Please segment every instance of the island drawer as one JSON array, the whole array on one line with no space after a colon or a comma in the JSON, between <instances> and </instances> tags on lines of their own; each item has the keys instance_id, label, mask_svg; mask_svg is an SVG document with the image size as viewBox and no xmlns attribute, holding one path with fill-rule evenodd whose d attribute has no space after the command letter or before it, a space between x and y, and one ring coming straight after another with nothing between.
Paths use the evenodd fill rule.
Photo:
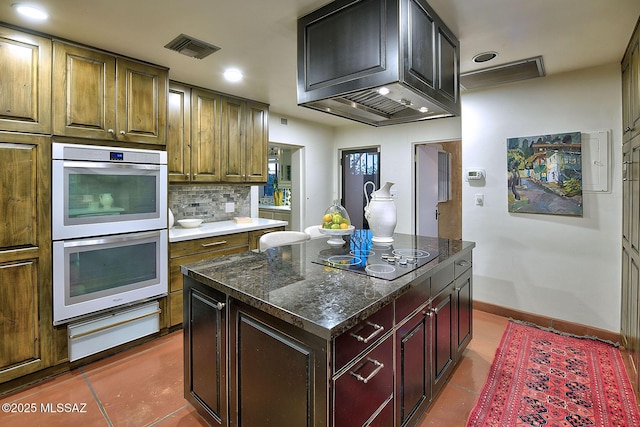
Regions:
<instances>
[{"instance_id":1,"label":"island drawer","mask_svg":"<svg viewBox=\"0 0 640 427\"><path fill-rule=\"evenodd\" d=\"M466 271L472 266L472 252L470 251L455 260L454 263L455 277L458 277Z\"/></svg>"},{"instance_id":2,"label":"island drawer","mask_svg":"<svg viewBox=\"0 0 640 427\"><path fill-rule=\"evenodd\" d=\"M334 339L334 368L337 372L359 354L371 346L376 342L384 335L393 328L393 304L389 304Z\"/></svg>"},{"instance_id":3,"label":"island drawer","mask_svg":"<svg viewBox=\"0 0 640 427\"><path fill-rule=\"evenodd\" d=\"M393 394L393 337L389 336L381 343L359 359L356 363L335 380L333 397L334 413L334 427L345 427L362 426L368 420L384 405L392 407L389 402Z\"/></svg>"},{"instance_id":4,"label":"island drawer","mask_svg":"<svg viewBox=\"0 0 640 427\"><path fill-rule=\"evenodd\" d=\"M454 274L454 266L452 262L440 270L435 273L431 276L431 298L436 296L451 283L452 283L455 277Z\"/></svg>"},{"instance_id":5,"label":"island drawer","mask_svg":"<svg viewBox=\"0 0 640 427\"><path fill-rule=\"evenodd\" d=\"M170 248L170 257L173 258L207 252L221 250L238 246L248 246L248 232L240 233L189 240L171 243Z\"/></svg>"},{"instance_id":6,"label":"island drawer","mask_svg":"<svg viewBox=\"0 0 640 427\"><path fill-rule=\"evenodd\" d=\"M396 299L395 306L396 325L404 319L410 315L415 310L429 300L431 296L431 277L427 277L425 278L419 278L411 282L409 290Z\"/></svg>"}]
</instances>

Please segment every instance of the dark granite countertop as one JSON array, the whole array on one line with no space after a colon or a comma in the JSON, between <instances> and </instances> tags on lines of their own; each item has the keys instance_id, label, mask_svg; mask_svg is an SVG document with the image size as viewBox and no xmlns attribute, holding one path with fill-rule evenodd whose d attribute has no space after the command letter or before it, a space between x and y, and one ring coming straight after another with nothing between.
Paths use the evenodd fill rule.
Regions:
<instances>
[{"instance_id":1,"label":"dark granite countertop","mask_svg":"<svg viewBox=\"0 0 640 427\"><path fill-rule=\"evenodd\" d=\"M182 266L183 273L234 298L257 308L325 339L331 339L383 307L410 288L409 284L418 277L432 274L451 262L451 258L469 251L476 245L472 242L397 234L391 247L371 247L371 242L365 242L371 250L391 252L395 248L412 248L439 252L438 257L394 280L381 279L354 272L324 266L315 262L320 254L348 253L350 249L362 247L361 239L367 232L357 230L355 236L345 237L347 244L341 249L330 248L326 238L313 239L301 244L272 248L262 253L248 252L216 258Z\"/></svg>"}]
</instances>

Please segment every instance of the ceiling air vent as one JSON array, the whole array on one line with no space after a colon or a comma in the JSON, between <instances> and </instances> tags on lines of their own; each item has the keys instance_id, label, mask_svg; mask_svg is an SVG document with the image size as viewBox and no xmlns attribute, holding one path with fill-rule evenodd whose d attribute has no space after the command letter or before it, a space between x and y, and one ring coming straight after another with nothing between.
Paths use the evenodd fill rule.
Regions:
<instances>
[{"instance_id":1,"label":"ceiling air vent","mask_svg":"<svg viewBox=\"0 0 640 427\"><path fill-rule=\"evenodd\" d=\"M181 34L163 47L176 51L184 55L198 59L202 59L211 54L221 49L222 48L216 46L184 34Z\"/></svg>"},{"instance_id":2,"label":"ceiling air vent","mask_svg":"<svg viewBox=\"0 0 640 427\"><path fill-rule=\"evenodd\" d=\"M483 88L507 83L545 76L542 56L526 59L492 67L460 74L460 83L461 89L468 90Z\"/></svg>"}]
</instances>

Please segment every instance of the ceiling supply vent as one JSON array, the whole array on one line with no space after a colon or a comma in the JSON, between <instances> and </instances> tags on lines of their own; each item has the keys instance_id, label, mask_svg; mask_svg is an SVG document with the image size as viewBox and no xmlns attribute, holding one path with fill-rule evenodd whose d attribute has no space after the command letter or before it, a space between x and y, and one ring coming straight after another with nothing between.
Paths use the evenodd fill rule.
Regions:
<instances>
[{"instance_id":1,"label":"ceiling supply vent","mask_svg":"<svg viewBox=\"0 0 640 427\"><path fill-rule=\"evenodd\" d=\"M471 90L524 80L545 76L543 61L541 56L535 57L483 69L460 74L460 85L462 90Z\"/></svg>"},{"instance_id":2,"label":"ceiling supply vent","mask_svg":"<svg viewBox=\"0 0 640 427\"><path fill-rule=\"evenodd\" d=\"M184 55L198 59L202 59L221 49L222 48L216 46L184 34L181 34L163 47L180 53Z\"/></svg>"}]
</instances>

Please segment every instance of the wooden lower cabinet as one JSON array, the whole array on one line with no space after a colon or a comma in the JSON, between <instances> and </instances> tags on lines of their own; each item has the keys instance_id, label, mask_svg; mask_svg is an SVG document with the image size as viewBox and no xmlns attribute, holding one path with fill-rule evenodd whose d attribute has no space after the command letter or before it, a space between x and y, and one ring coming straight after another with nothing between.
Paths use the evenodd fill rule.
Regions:
<instances>
[{"instance_id":1,"label":"wooden lower cabinet","mask_svg":"<svg viewBox=\"0 0 640 427\"><path fill-rule=\"evenodd\" d=\"M185 397L211 425L228 425L227 379L227 334L226 297L212 288L200 285L192 279L185 278L185 298L188 302L185 306L184 318L189 320L185 323L184 343L185 377L184 386Z\"/></svg>"},{"instance_id":2,"label":"wooden lower cabinet","mask_svg":"<svg viewBox=\"0 0 640 427\"><path fill-rule=\"evenodd\" d=\"M428 306L418 312L396 329L396 397L397 426L404 426L414 415L422 413L428 406L431 399L431 377L429 344L431 333L430 309Z\"/></svg>"},{"instance_id":3,"label":"wooden lower cabinet","mask_svg":"<svg viewBox=\"0 0 640 427\"><path fill-rule=\"evenodd\" d=\"M249 232L226 235L170 243L169 250L169 265L170 279L168 300L167 307L169 311L167 315L167 327L177 327L183 324L183 277L180 268L181 265L230 254L243 252L249 250Z\"/></svg>"},{"instance_id":4,"label":"wooden lower cabinet","mask_svg":"<svg viewBox=\"0 0 640 427\"><path fill-rule=\"evenodd\" d=\"M235 419L230 419L230 425L259 427L274 426L328 426L326 406L327 398L327 360L326 341L236 300L229 299L229 315L230 369L229 394L230 412Z\"/></svg>"}]
</instances>

